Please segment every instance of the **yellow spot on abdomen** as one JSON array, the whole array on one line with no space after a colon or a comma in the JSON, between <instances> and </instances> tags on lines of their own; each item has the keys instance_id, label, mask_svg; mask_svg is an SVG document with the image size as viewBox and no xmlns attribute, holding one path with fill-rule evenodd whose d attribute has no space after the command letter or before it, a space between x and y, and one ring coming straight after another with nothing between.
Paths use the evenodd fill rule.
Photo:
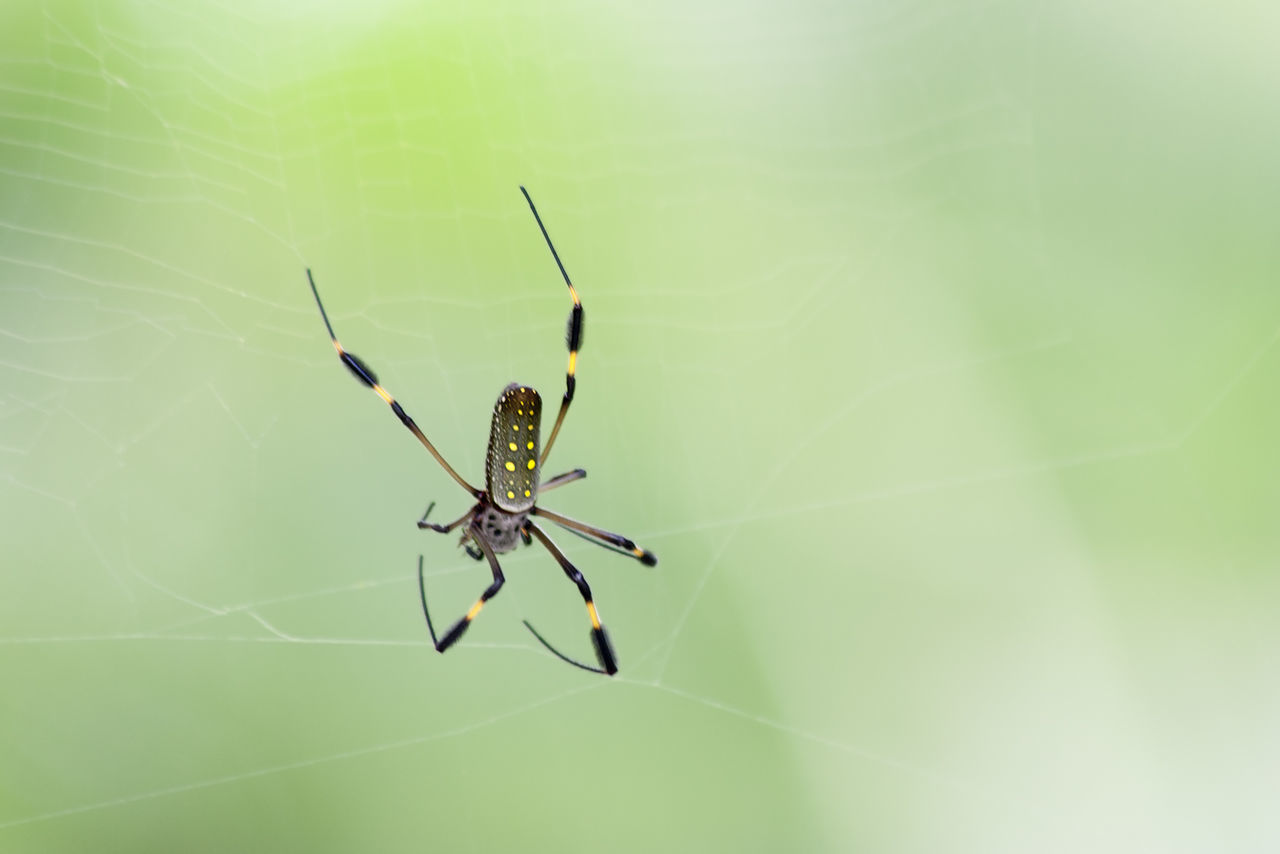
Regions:
<instances>
[{"instance_id":1,"label":"yellow spot on abdomen","mask_svg":"<svg viewBox=\"0 0 1280 854\"><path fill-rule=\"evenodd\" d=\"M516 494L512 491L508 491L507 494L507 498L510 499L514 499Z\"/></svg>"},{"instance_id":2,"label":"yellow spot on abdomen","mask_svg":"<svg viewBox=\"0 0 1280 854\"><path fill-rule=\"evenodd\" d=\"M515 464L511 461L507 461L505 464L506 469L513 472L515 469Z\"/></svg>"},{"instance_id":3,"label":"yellow spot on abdomen","mask_svg":"<svg viewBox=\"0 0 1280 854\"><path fill-rule=\"evenodd\" d=\"M509 450L514 451L518 450L518 447L515 442L510 442L509 445Z\"/></svg>"},{"instance_id":4,"label":"yellow spot on abdomen","mask_svg":"<svg viewBox=\"0 0 1280 854\"><path fill-rule=\"evenodd\" d=\"M535 459L529 459L527 464L527 468L531 470L535 468L536 464ZM514 464L508 463L508 465L512 465L512 469Z\"/></svg>"}]
</instances>

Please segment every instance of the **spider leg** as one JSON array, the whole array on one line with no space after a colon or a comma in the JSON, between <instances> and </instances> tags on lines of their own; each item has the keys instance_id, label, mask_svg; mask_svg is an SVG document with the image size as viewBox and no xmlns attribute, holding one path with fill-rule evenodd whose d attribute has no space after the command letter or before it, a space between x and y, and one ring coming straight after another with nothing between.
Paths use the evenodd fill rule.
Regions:
<instances>
[{"instance_id":1,"label":"spider leg","mask_svg":"<svg viewBox=\"0 0 1280 854\"><path fill-rule=\"evenodd\" d=\"M591 624L591 635L595 652L601 667L593 667L571 658L560 652L541 636L526 619L524 624L544 646L555 655L567 663L584 670L605 675L614 675L617 671L616 657L606 631L599 618L588 583L581 573L539 527L530 521L527 526L532 533L548 550L557 561L569 579L575 583L585 603Z\"/></svg>"},{"instance_id":2,"label":"spider leg","mask_svg":"<svg viewBox=\"0 0 1280 854\"><path fill-rule=\"evenodd\" d=\"M379 385L376 375L368 365L356 355L345 350L336 337L318 294L310 269L307 268L307 277L333 346L342 362L359 381L372 389L389 405L393 412L456 482L475 497L479 498L481 493L461 477L448 463L432 444L414 421L389 392Z\"/></svg>"},{"instance_id":3,"label":"spider leg","mask_svg":"<svg viewBox=\"0 0 1280 854\"><path fill-rule=\"evenodd\" d=\"M432 641L436 650L442 653L459 640L474 618L479 614L485 603L500 590L505 580L496 556L477 530L473 528L475 534L473 538L488 559L493 576L493 581L483 592L467 613L462 616L451 628L440 637L436 635L429 613L425 591L425 583L423 571L423 560L420 555L418 572L421 603Z\"/></svg>"},{"instance_id":4,"label":"spider leg","mask_svg":"<svg viewBox=\"0 0 1280 854\"><path fill-rule=\"evenodd\" d=\"M430 513L436 504L432 501L417 524L418 528L424 530L429 529L441 533L448 533L471 519L480 505L474 506L466 512L463 516L452 522L446 525L434 523L430 523L426 521Z\"/></svg>"},{"instance_id":5,"label":"spider leg","mask_svg":"<svg viewBox=\"0 0 1280 854\"><path fill-rule=\"evenodd\" d=\"M622 553L635 558L647 566L657 565L657 558L653 553L636 545L631 539L587 524L548 510L535 506L531 512L570 530L584 535L590 539L612 547Z\"/></svg>"},{"instance_id":6,"label":"spider leg","mask_svg":"<svg viewBox=\"0 0 1280 854\"><path fill-rule=\"evenodd\" d=\"M559 257L530 195L525 187L521 186L521 189L567 286L573 303L567 326L566 342L569 352L566 380L566 388L557 417L547 440L543 447L539 465L545 464L574 396L576 382L575 378L577 355L582 343L584 314L580 299Z\"/></svg>"},{"instance_id":7,"label":"spider leg","mask_svg":"<svg viewBox=\"0 0 1280 854\"><path fill-rule=\"evenodd\" d=\"M558 475L545 481L540 484L538 492L541 493L586 477L586 470L579 468L560 475Z\"/></svg>"},{"instance_id":8,"label":"spider leg","mask_svg":"<svg viewBox=\"0 0 1280 854\"><path fill-rule=\"evenodd\" d=\"M428 507L422 518L418 521L417 526L421 529L427 529L442 533L448 533L462 524L471 520L481 505L475 505L463 516L451 523L444 525L426 522L428 516L435 505L433 501ZM469 544L471 538L469 532L464 534L459 544L470 557L477 561L484 559L484 554Z\"/></svg>"}]
</instances>

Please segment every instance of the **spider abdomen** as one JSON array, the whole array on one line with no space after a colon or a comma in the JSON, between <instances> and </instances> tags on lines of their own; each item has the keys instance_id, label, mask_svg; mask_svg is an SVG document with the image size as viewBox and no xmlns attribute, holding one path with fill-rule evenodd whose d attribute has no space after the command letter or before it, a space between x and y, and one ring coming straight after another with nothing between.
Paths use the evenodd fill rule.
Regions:
<instances>
[{"instance_id":1,"label":"spider abdomen","mask_svg":"<svg viewBox=\"0 0 1280 854\"><path fill-rule=\"evenodd\" d=\"M503 390L494 407L490 438L486 456L486 483L492 505L508 513L522 513L532 509L537 496L539 477L539 432L541 412L541 397L533 387L512 383Z\"/></svg>"}]
</instances>

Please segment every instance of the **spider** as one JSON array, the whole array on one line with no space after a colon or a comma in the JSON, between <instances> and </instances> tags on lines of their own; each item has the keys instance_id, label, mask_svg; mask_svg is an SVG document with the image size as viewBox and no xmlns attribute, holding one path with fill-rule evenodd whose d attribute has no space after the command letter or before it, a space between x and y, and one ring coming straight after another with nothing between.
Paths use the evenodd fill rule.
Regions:
<instances>
[{"instance_id":1,"label":"spider","mask_svg":"<svg viewBox=\"0 0 1280 854\"><path fill-rule=\"evenodd\" d=\"M374 391L453 479L477 501L457 520L444 525L426 521L435 503L431 503L416 526L445 534L463 528L460 544L474 560L487 559L493 580L470 609L441 636L436 635L427 604L422 557L419 557L418 576L422 610L435 649L442 654L460 639L487 601L497 594L506 581L496 556L514 550L521 541L530 546L534 537L547 549L582 595L591 625L591 637L599 667L588 665L559 652L525 619L523 624L553 655L578 668L608 676L617 673L616 657L585 578L533 518L541 517L602 546L630 556L649 566L657 565L657 556L625 537L539 507L537 501L541 494L587 476L580 467L540 483L540 474L574 397L577 355L583 341L583 306L526 188L520 187L564 280L573 303L567 326L568 362L566 388L551 432L539 455L539 434L542 411L541 397L533 387L512 382L500 393L494 408L486 457L484 490L470 485L443 457L396 399L380 385L371 367L340 344L322 304L310 268L306 274L327 331L340 360L359 381Z\"/></svg>"}]
</instances>

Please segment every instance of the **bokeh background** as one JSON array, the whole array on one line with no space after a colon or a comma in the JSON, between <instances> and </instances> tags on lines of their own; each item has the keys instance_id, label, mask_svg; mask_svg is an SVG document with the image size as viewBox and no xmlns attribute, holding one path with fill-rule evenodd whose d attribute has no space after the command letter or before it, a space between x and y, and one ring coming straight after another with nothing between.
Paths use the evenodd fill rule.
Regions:
<instances>
[{"instance_id":1,"label":"bokeh background","mask_svg":"<svg viewBox=\"0 0 1280 854\"><path fill-rule=\"evenodd\" d=\"M1280 846L1280 633L1279 158L1277 7L1030 2L569 3L12 2L0 10L0 851L118 851L1270 851ZM572 654L591 657L581 600L546 553L525 548L505 558L508 583L457 648L440 657L429 647L416 595L420 553L438 622L455 619L489 581L485 567L413 523L432 499L442 522L462 512L466 498L332 352L303 277L311 266L343 343L368 361L463 475L479 481L492 401L509 380L536 384L553 407L563 387L566 291L518 191L528 184L587 307L577 398L549 468L586 467L590 478L547 496L547 506L631 535L662 558L652 570L562 533L556 536L591 581L623 666L612 681L564 667L523 630L526 617Z\"/></svg>"}]
</instances>

